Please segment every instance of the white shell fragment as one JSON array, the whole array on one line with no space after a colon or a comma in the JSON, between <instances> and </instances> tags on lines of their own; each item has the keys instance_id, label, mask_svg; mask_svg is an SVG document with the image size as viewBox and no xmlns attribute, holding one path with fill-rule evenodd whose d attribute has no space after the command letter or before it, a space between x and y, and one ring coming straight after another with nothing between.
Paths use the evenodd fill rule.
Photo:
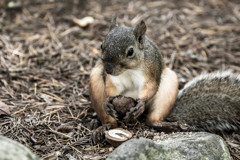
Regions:
<instances>
[{"instance_id":1,"label":"white shell fragment","mask_svg":"<svg viewBox=\"0 0 240 160\"><path fill-rule=\"evenodd\" d=\"M118 129L114 129L112 130L111 130L108 132L109 136L120 139L127 139L125 138L130 136L130 135L123 131ZM119 134L125 135L127 137L121 137Z\"/></svg>"},{"instance_id":2,"label":"white shell fragment","mask_svg":"<svg viewBox=\"0 0 240 160\"><path fill-rule=\"evenodd\" d=\"M105 132L105 136L107 141L114 146L115 146L115 147L128 140L131 138L132 138L132 133L128 131L121 128L115 128L117 129L113 129Z\"/></svg>"}]
</instances>

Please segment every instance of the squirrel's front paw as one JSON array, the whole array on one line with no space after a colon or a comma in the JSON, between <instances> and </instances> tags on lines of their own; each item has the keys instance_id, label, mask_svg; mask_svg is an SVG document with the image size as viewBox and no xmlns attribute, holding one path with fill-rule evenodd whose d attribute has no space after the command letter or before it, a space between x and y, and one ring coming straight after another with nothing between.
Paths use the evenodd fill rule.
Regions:
<instances>
[{"instance_id":1,"label":"squirrel's front paw","mask_svg":"<svg viewBox=\"0 0 240 160\"><path fill-rule=\"evenodd\" d=\"M118 120L117 117L117 113L115 109L113 104L112 103L112 102L114 98L115 97L108 97L105 102L104 104L104 108L106 113L111 116L115 119Z\"/></svg>"},{"instance_id":2,"label":"squirrel's front paw","mask_svg":"<svg viewBox=\"0 0 240 160\"><path fill-rule=\"evenodd\" d=\"M142 99L137 99L137 105L135 107L129 108L131 109L127 112L125 118L124 116L124 120L127 122L132 121L134 121L144 112L145 108L145 101L141 100Z\"/></svg>"}]
</instances>

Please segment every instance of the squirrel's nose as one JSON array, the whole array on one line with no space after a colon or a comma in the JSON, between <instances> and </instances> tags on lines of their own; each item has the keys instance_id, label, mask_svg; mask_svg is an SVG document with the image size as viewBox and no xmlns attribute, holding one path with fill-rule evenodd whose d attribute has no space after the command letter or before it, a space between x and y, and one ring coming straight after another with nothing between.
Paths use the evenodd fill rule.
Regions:
<instances>
[{"instance_id":1,"label":"squirrel's nose","mask_svg":"<svg viewBox=\"0 0 240 160\"><path fill-rule=\"evenodd\" d=\"M108 66L109 67L105 67L105 70L107 74L112 74L113 70L112 67Z\"/></svg>"}]
</instances>

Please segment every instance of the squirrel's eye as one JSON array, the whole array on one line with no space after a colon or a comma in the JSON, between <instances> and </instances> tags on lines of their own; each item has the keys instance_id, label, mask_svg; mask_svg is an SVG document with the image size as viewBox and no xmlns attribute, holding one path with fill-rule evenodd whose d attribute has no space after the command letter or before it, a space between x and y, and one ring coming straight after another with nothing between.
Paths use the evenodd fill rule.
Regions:
<instances>
[{"instance_id":1,"label":"squirrel's eye","mask_svg":"<svg viewBox=\"0 0 240 160\"><path fill-rule=\"evenodd\" d=\"M133 48L130 48L127 53L127 57L129 57L133 56L134 51Z\"/></svg>"},{"instance_id":2,"label":"squirrel's eye","mask_svg":"<svg viewBox=\"0 0 240 160\"><path fill-rule=\"evenodd\" d=\"M102 43L100 47L101 47L102 50Z\"/></svg>"}]
</instances>

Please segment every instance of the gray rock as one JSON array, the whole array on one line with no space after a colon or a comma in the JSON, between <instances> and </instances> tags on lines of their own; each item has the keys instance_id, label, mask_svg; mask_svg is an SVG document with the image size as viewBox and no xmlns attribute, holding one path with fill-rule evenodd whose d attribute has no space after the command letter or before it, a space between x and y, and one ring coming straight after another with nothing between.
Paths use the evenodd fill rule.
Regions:
<instances>
[{"instance_id":1,"label":"gray rock","mask_svg":"<svg viewBox=\"0 0 240 160\"><path fill-rule=\"evenodd\" d=\"M39 160L39 158L26 147L23 145L15 141L10 139L3 136L0 136L0 160Z\"/></svg>"},{"instance_id":2,"label":"gray rock","mask_svg":"<svg viewBox=\"0 0 240 160\"><path fill-rule=\"evenodd\" d=\"M226 144L220 136L204 132L197 132L193 133L189 132L190 133L176 133L164 136L155 141L148 139L144 138L136 139L132 139L124 143L117 148L108 156L107 160L126 160L124 159L133 160L192 160L231 160L230 154Z\"/></svg>"}]
</instances>

